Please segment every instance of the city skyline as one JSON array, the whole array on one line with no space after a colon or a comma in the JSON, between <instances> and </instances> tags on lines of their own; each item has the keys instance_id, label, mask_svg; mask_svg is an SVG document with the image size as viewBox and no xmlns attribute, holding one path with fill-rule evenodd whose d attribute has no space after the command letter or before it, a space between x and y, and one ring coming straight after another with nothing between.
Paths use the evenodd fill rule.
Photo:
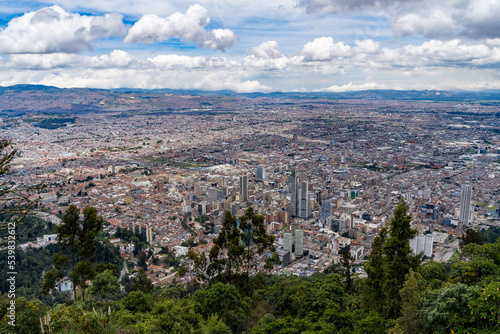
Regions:
<instances>
[{"instance_id":1,"label":"city skyline","mask_svg":"<svg viewBox=\"0 0 500 334\"><path fill-rule=\"evenodd\" d=\"M19 84L40 84L62 87L117 88L231 90L238 92L305 91L339 92L372 89L452 89L479 90L500 88L498 66L500 55L499 2L473 0L435 2L431 1L377 2L330 0L252 2L234 1L219 2L204 0L193 2L174 2L149 1L147 5L140 1L39 1L6 1L1 5L0 28L0 86Z\"/></svg>"}]
</instances>

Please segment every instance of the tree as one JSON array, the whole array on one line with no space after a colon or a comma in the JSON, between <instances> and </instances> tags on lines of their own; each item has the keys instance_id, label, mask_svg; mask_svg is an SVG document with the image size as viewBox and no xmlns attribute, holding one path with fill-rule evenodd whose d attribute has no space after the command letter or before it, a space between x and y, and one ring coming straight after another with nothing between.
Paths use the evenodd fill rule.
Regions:
<instances>
[{"instance_id":1,"label":"tree","mask_svg":"<svg viewBox=\"0 0 500 334\"><path fill-rule=\"evenodd\" d=\"M193 297L198 307L198 312L202 314L207 318L212 315L216 315L226 323L232 329L233 333L241 332L245 318L245 314L249 313L250 309L248 304L243 299L234 286L224 284L220 282L215 284L206 290L197 290Z\"/></svg>"},{"instance_id":2,"label":"tree","mask_svg":"<svg viewBox=\"0 0 500 334\"><path fill-rule=\"evenodd\" d=\"M473 229L469 229L461 236L459 244L460 248L462 248L467 245L472 243L480 245L484 244L486 242L486 238L481 231Z\"/></svg>"},{"instance_id":3,"label":"tree","mask_svg":"<svg viewBox=\"0 0 500 334\"><path fill-rule=\"evenodd\" d=\"M406 276L410 269L416 270L420 263L420 258L412 253L409 241L416 236L417 231L412 229L410 223L412 219L408 213L408 205L402 200L395 210L389 229L389 236L383 245L384 261L384 277L383 288L385 300L385 314L392 319L398 317L401 309L401 299L399 291L403 286Z\"/></svg>"},{"instance_id":4,"label":"tree","mask_svg":"<svg viewBox=\"0 0 500 334\"><path fill-rule=\"evenodd\" d=\"M152 302L150 296L141 291L131 291L129 295L122 299L121 302L124 307L131 312L136 313L134 312L139 312L143 313L148 312L152 309Z\"/></svg>"},{"instance_id":5,"label":"tree","mask_svg":"<svg viewBox=\"0 0 500 334\"><path fill-rule=\"evenodd\" d=\"M9 223L14 224L14 225L22 221L30 211L34 207L39 203L35 200L30 200L30 194L26 188L17 185L8 178L4 178L0 183L0 219L0 246L8 242L10 234L9 227ZM0 177L1 177L8 173L13 159L19 154L18 150L13 148L10 140L0 138ZM43 186L41 185L31 187L35 190L40 190Z\"/></svg>"},{"instance_id":6,"label":"tree","mask_svg":"<svg viewBox=\"0 0 500 334\"><path fill-rule=\"evenodd\" d=\"M343 277L343 280L346 288L345 288L347 293L352 293L353 291L352 265L354 258L352 257L350 252L348 251L349 252L344 252L340 261L337 265L337 273Z\"/></svg>"},{"instance_id":7,"label":"tree","mask_svg":"<svg viewBox=\"0 0 500 334\"><path fill-rule=\"evenodd\" d=\"M98 296L104 299L107 305L108 297L111 294L119 292L120 286L118 279L111 270L108 269L96 275L96 276L92 281L92 285L89 291L94 295Z\"/></svg>"},{"instance_id":8,"label":"tree","mask_svg":"<svg viewBox=\"0 0 500 334\"><path fill-rule=\"evenodd\" d=\"M401 316L398 321L404 333L418 333L422 332L422 323L418 313L422 299L420 294L419 283L420 275L414 272L411 268L409 272L406 276L406 280L403 287L400 291L400 295L402 300L402 305Z\"/></svg>"},{"instance_id":9,"label":"tree","mask_svg":"<svg viewBox=\"0 0 500 334\"><path fill-rule=\"evenodd\" d=\"M68 265L69 259L65 256L59 253L55 253L52 257L52 263L55 269L50 271L45 272L43 285L42 289L42 293L48 294L51 290L55 288L57 281L62 279L63 275L61 270Z\"/></svg>"},{"instance_id":10,"label":"tree","mask_svg":"<svg viewBox=\"0 0 500 334\"><path fill-rule=\"evenodd\" d=\"M270 252L273 254L267 257L263 269L268 270L272 269L279 259L276 255L274 246L273 244L275 239L274 236L267 235L264 216L255 213L252 207L249 207L240 219L241 240L245 248L242 259L243 266L246 270L245 283L248 287L249 279L251 272L255 273L260 271L258 267L259 263L257 258L266 252Z\"/></svg>"},{"instance_id":11,"label":"tree","mask_svg":"<svg viewBox=\"0 0 500 334\"><path fill-rule=\"evenodd\" d=\"M407 275L411 269L415 270L420 265L420 258L412 253L409 242L418 232L412 229L410 223L412 219L408 212L408 205L402 200L395 209L388 231L382 230L380 235L374 241L372 255L367 265L368 282L367 283L369 299L373 305L382 304L381 306L375 306L387 317L395 319L400 315L401 307L401 297L399 293L405 281Z\"/></svg>"},{"instance_id":12,"label":"tree","mask_svg":"<svg viewBox=\"0 0 500 334\"><path fill-rule=\"evenodd\" d=\"M139 268L136 277L132 278L130 285L130 291L141 291L147 294L151 292L153 290L154 286L149 278L143 268Z\"/></svg>"},{"instance_id":13,"label":"tree","mask_svg":"<svg viewBox=\"0 0 500 334\"><path fill-rule=\"evenodd\" d=\"M444 264L434 261L430 261L424 265L418 268L418 272L422 277L427 286L429 286L433 288L437 288L441 287L443 283L447 281L448 275Z\"/></svg>"},{"instance_id":14,"label":"tree","mask_svg":"<svg viewBox=\"0 0 500 334\"><path fill-rule=\"evenodd\" d=\"M75 205L70 205L66 211L64 212L62 220L60 224L56 226L56 232L58 235L57 239L61 248L69 251L71 255L70 263L71 263L72 272L74 273L76 263L76 259L78 251L79 242L78 237L81 233L81 229L79 221L79 217L80 211ZM73 295L76 299L76 285L73 281Z\"/></svg>"},{"instance_id":15,"label":"tree","mask_svg":"<svg viewBox=\"0 0 500 334\"><path fill-rule=\"evenodd\" d=\"M233 216L228 209L225 215L222 228L218 235L218 237L213 240L214 245L211 249L209 255L211 265L209 271L217 274L221 280L226 282L231 283L235 274L240 271L241 265L241 258L244 252L244 248L240 241L240 233L236 216Z\"/></svg>"},{"instance_id":16,"label":"tree","mask_svg":"<svg viewBox=\"0 0 500 334\"><path fill-rule=\"evenodd\" d=\"M188 272L194 273L194 281L201 286L204 287L208 286L212 278L210 269L210 265L207 254L205 252L197 253L194 250L190 249L179 272L180 277L184 276Z\"/></svg>"},{"instance_id":17,"label":"tree","mask_svg":"<svg viewBox=\"0 0 500 334\"><path fill-rule=\"evenodd\" d=\"M278 257L274 250L274 237L267 235L263 216L255 213L250 206L239 219L231 214L230 211L226 211L222 229L219 233L218 237L213 240L214 245L210 251L209 255L210 263L208 273L227 283L235 284L237 279L241 278L242 284L238 286L242 290L248 291L250 274L264 270L272 269L274 263L277 263ZM266 263L260 267L257 258L267 252L272 254L266 258Z\"/></svg>"},{"instance_id":18,"label":"tree","mask_svg":"<svg viewBox=\"0 0 500 334\"><path fill-rule=\"evenodd\" d=\"M58 242L62 248L69 251L71 255L70 259L72 270L71 278L73 282L73 294L76 299L76 285L80 285L82 289L82 298L85 299L86 280L93 279L94 271L92 265L95 260L96 242L97 237L104 223L104 219L98 215L97 210L93 207L86 207L83 211L83 221L80 223L80 210L74 205L70 205L63 215L62 223L55 227L58 235ZM78 256L81 261L77 263Z\"/></svg>"},{"instance_id":19,"label":"tree","mask_svg":"<svg viewBox=\"0 0 500 334\"><path fill-rule=\"evenodd\" d=\"M383 291L384 271L384 261L383 246L387 237L387 230L384 226L380 231L378 236L373 240L371 255L369 260L365 266L368 277L366 281L366 291L364 296L365 300L364 304L373 308L378 312L382 314L384 295Z\"/></svg>"}]
</instances>

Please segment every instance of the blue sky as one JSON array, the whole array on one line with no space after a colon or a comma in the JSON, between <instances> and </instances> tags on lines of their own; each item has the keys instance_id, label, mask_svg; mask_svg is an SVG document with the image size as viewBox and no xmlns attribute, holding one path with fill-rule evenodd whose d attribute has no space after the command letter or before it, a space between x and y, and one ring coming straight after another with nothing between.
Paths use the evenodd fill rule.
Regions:
<instances>
[{"instance_id":1,"label":"blue sky","mask_svg":"<svg viewBox=\"0 0 500 334\"><path fill-rule=\"evenodd\" d=\"M263 91L336 91L375 89L460 89L473 90L500 89L500 0L377 0L253 0L201 0L196 2L155 0L96 0L22 1L17 0L0 2L0 85L27 84L40 84L67 87L117 88L121 87L219 90L226 89L242 92Z\"/></svg>"}]
</instances>

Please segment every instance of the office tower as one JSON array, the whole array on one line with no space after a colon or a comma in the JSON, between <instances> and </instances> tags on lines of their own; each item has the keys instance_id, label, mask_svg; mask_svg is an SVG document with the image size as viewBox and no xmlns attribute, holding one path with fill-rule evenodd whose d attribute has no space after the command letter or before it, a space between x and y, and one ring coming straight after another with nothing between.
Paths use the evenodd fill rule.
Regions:
<instances>
[{"instance_id":1,"label":"office tower","mask_svg":"<svg viewBox=\"0 0 500 334\"><path fill-rule=\"evenodd\" d=\"M319 219L326 219L332 215L332 205L330 200L328 200L324 202L319 212Z\"/></svg>"},{"instance_id":2,"label":"office tower","mask_svg":"<svg viewBox=\"0 0 500 334\"><path fill-rule=\"evenodd\" d=\"M434 235L430 234L425 235L421 234L410 240L410 246L414 254L416 255L422 252L424 252L424 256L428 257L432 257L433 249Z\"/></svg>"},{"instance_id":3,"label":"office tower","mask_svg":"<svg viewBox=\"0 0 500 334\"><path fill-rule=\"evenodd\" d=\"M232 202L230 205L230 211L233 216L236 216L240 206L239 207L239 202Z\"/></svg>"},{"instance_id":4,"label":"office tower","mask_svg":"<svg viewBox=\"0 0 500 334\"><path fill-rule=\"evenodd\" d=\"M319 191L316 191L315 196L316 204L317 202L318 206L321 206L323 203L322 195L322 191L321 190L317 190Z\"/></svg>"},{"instance_id":5,"label":"office tower","mask_svg":"<svg viewBox=\"0 0 500 334\"><path fill-rule=\"evenodd\" d=\"M297 179L297 175L295 170L292 170L291 175L291 201L290 205L291 209L291 217L295 217L299 216L299 208L298 199L297 192L298 194Z\"/></svg>"},{"instance_id":6,"label":"office tower","mask_svg":"<svg viewBox=\"0 0 500 334\"><path fill-rule=\"evenodd\" d=\"M208 202L200 202L202 203L198 203L198 215L201 216L206 215L208 211Z\"/></svg>"},{"instance_id":7,"label":"office tower","mask_svg":"<svg viewBox=\"0 0 500 334\"><path fill-rule=\"evenodd\" d=\"M290 232L286 232L288 233L284 233L284 249L290 252L291 254L292 250L292 233Z\"/></svg>"},{"instance_id":8,"label":"office tower","mask_svg":"<svg viewBox=\"0 0 500 334\"><path fill-rule=\"evenodd\" d=\"M310 217L311 213L311 206L309 200L308 183L309 182L305 181L301 183L300 200L300 217L306 219Z\"/></svg>"},{"instance_id":9,"label":"office tower","mask_svg":"<svg viewBox=\"0 0 500 334\"><path fill-rule=\"evenodd\" d=\"M261 166L258 166L257 169L257 179L261 180L265 180L266 178L266 172L265 167Z\"/></svg>"},{"instance_id":10,"label":"office tower","mask_svg":"<svg viewBox=\"0 0 500 334\"><path fill-rule=\"evenodd\" d=\"M463 222L463 227L468 227L470 222L471 210L471 195L472 189L471 185L465 183L462 187L461 197L460 204L460 215L459 219Z\"/></svg>"},{"instance_id":11,"label":"office tower","mask_svg":"<svg viewBox=\"0 0 500 334\"><path fill-rule=\"evenodd\" d=\"M153 241L153 238L152 229L153 228L149 227L145 229L146 233L145 237L147 242L150 243L154 242Z\"/></svg>"},{"instance_id":12,"label":"office tower","mask_svg":"<svg viewBox=\"0 0 500 334\"><path fill-rule=\"evenodd\" d=\"M212 204L213 202L218 201L222 201L224 198L227 190L225 189L227 188L216 189L218 188L209 188L208 187L207 192L208 203Z\"/></svg>"},{"instance_id":13,"label":"office tower","mask_svg":"<svg viewBox=\"0 0 500 334\"><path fill-rule=\"evenodd\" d=\"M239 183L240 189L240 201L244 202L248 201L248 176L246 175L240 175L240 185Z\"/></svg>"},{"instance_id":14,"label":"office tower","mask_svg":"<svg viewBox=\"0 0 500 334\"><path fill-rule=\"evenodd\" d=\"M302 256L303 254L303 249L304 231L302 230L296 230L295 233L295 255L298 256Z\"/></svg>"}]
</instances>

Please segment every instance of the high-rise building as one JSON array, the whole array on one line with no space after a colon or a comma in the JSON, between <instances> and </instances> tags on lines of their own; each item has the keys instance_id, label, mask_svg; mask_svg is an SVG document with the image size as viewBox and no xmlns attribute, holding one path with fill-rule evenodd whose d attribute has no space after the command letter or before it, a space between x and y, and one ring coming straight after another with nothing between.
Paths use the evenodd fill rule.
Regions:
<instances>
[{"instance_id":1,"label":"high-rise building","mask_svg":"<svg viewBox=\"0 0 500 334\"><path fill-rule=\"evenodd\" d=\"M153 228L149 227L145 229L146 233L145 232L146 236L145 234L146 241L149 243L152 243L153 242L153 238L152 229Z\"/></svg>"},{"instance_id":2,"label":"high-rise building","mask_svg":"<svg viewBox=\"0 0 500 334\"><path fill-rule=\"evenodd\" d=\"M410 240L410 246L414 254L416 255L422 252L424 252L425 257L432 257L433 249L434 235L430 234L425 235L421 234Z\"/></svg>"},{"instance_id":3,"label":"high-rise building","mask_svg":"<svg viewBox=\"0 0 500 334\"><path fill-rule=\"evenodd\" d=\"M303 254L303 247L304 235L304 231L302 230L298 230L298 228L295 232L295 255L298 256L302 256Z\"/></svg>"},{"instance_id":4,"label":"high-rise building","mask_svg":"<svg viewBox=\"0 0 500 334\"><path fill-rule=\"evenodd\" d=\"M206 215L208 211L208 202L200 202L202 203L198 203L198 215L201 216Z\"/></svg>"},{"instance_id":5,"label":"high-rise building","mask_svg":"<svg viewBox=\"0 0 500 334\"><path fill-rule=\"evenodd\" d=\"M471 212L471 199L472 189L471 185L465 183L462 187L460 205L460 214L459 219L462 220L463 224L464 227L468 227L470 222Z\"/></svg>"},{"instance_id":6,"label":"high-rise building","mask_svg":"<svg viewBox=\"0 0 500 334\"><path fill-rule=\"evenodd\" d=\"M240 175L240 180L239 184L240 188L240 201L244 202L248 201L248 176L246 175Z\"/></svg>"},{"instance_id":7,"label":"high-rise building","mask_svg":"<svg viewBox=\"0 0 500 334\"><path fill-rule=\"evenodd\" d=\"M316 204L317 202L318 206L321 206L323 203L322 192L322 191L320 190L316 191L315 196Z\"/></svg>"},{"instance_id":8,"label":"high-rise building","mask_svg":"<svg viewBox=\"0 0 500 334\"><path fill-rule=\"evenodd\" d=\"M326 219L332 215L332 204L330 200L328 200L324 202L319 212L319 219Z\"/></svg>"},{"instance_id":9,"label":"high-rise building","mask_svg":"<svg viewBox=\"0 0 500 334\"><path fill-rule=\"evenodd\" d=\"M300 215L299 208L300 206L298 198L299 198L298 194L297 179L297 175L295 170L292 170L290 180L291 178L291 204L290 202L291 214L290 212L291 217L296 217Z\"/></svg>"},{"instance_id":10,"label":"high-rise building","mask_svg":"<svg viewBox=\"0 0 500 334\"><path fill-rule=\"evenodd\" d=\"M292 250L292 234L291 232L288 232L284 233L284 249L290 252L291 254Z\"/></svg>"},{"instance_id":11,"label":"high-rise building","mask_svg":"<svg viewBox=\"0 0 500 334\"><path fill-rule=\"evenodd\" d=\"M311 213L311 205L309 199L308 183L307 181L303 181L301 185L300 198L300 217L306 219L310 217Z\"/></svg>"},{"instance_id":12,"label":"high-rise building","mask_svg":"<svg viewBox=\"0 0 500 334\"><path fill-rule=\"evenodd\" d=\"M266 172L265 167L261 166L258 166L257 169L257 179L261 180L265 180L266 178Z\"/></svg>"}]
</instances>

